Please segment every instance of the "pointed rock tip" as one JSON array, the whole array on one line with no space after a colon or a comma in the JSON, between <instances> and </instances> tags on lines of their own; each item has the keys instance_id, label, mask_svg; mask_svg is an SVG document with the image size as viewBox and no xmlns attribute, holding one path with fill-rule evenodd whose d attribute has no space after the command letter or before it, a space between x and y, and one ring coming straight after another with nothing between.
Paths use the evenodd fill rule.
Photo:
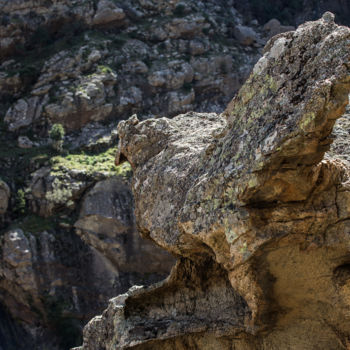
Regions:
<instances>
[{"instance_id":1,"label":"pointed rock tip","mask_svg":"<svg viewBox=\"0 0 350 350\"><path fill-rule=\"evenodd\" d=\"M331 12L328 11L324 13L322 17L323 20L328 23L333 23L335 18L335 15Z\"/></svg>"}]
</instances>

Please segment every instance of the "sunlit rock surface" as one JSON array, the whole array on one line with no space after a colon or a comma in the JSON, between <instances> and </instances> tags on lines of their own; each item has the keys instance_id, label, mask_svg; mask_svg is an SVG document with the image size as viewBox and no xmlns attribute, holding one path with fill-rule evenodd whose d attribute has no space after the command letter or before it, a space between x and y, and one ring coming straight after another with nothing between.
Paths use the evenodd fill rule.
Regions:
<instances>
[{"instance_id":1,"label":"sunlit rock surface","mask_svg":"<svg viewBox=\"0 0 350 350\"><path fill-rule=\"evenodd\" d=\"M84 332L84 350L108 349L225 349L345 349L349 346L350 249L350 200L348 168L346 163L337 158L336 149L323 158L332 141L331 134L336 119L344 113L350 87L350 29L335 25L332 13L325 13L320 20L302 25L296 31L281 34L268 41L264 55L256 65L250 77L222 115L189 113L170 120L164 118L141 122L135 117L119 124L120 145L117 163L128 159L134 170L133 189L135 200L137 222L142 234L177 256L178 261L169 278L161 283L148 288L134 287L129 292L111 300L107 310L88 324Z\"/></svg>"}]
</instances>

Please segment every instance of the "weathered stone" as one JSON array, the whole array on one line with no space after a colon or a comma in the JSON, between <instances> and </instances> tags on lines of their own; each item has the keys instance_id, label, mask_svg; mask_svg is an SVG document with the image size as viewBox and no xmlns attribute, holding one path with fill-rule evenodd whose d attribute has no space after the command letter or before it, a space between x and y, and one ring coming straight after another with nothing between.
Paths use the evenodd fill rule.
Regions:
<instances>
[{"instance_id":1,"label":"weathered stone","mask_svg":"<svg viewBox=\"0 0 350 350\"><path fill-rule=\"evenodd\" d=\"M255 42L257 41L257 33L251 28L246 26L238 25L234 28L234 35L235 37L241 45L247 46L251 45Z\"/></svg>"},{"instance_id":2,"label":"weathered stone","mask_svg":"<svg viewBox=\"0 0 350 350\"><path fill-rule=\"evenodd\" d=\"M19 136L17 141L18 143L18 147L27 149L28 148L32 148L33 146L33 142L26 136Z\"/></svg>"},{"instance_id":3,"label":"weathered stone","mask_svg":"<svg viewBox=\"0 0 350 350\"><path fill-rule=\"evenodd\" d=\"M197 35L201 33L201 32L204 27L204 18L200 16L192 16L188 18L175 18L172 22L168 24L167 28L169 32L169 36L172 38L192 38Z\"/></svg>"},{"instance_id":4,"label":"weathered stone","mask_svg":"<svg viewBox=\"0 0 350 350\"><path fill-rule=\"evenodd\" d=\"M136 229L133 213L133 201L131 192L128 184L120 178L112 178L97 183L83 198L79 219L75 224L78 233L87 243L98 251L111 262L120 273L149 274L154 274L165 275L171 268L173 264L173 259L164 252L151 244L146 240L141 239Z\"/></svg>"},{"instance_id":5,"label":"weathered stone","mask_svg":"<svg viewBox=\"0 0 350 350\"><path fill-rule=\"evenodd\" d=\"M206 50L205 46L201 41L195 40L191 40L189 44L189 50L190 54L194 56L203 54Z\"/></svg>"},{"instance_id":6,"label":"weathered stone","mask_svg":"<svg viewBox=\"0 0 350 350\"><path fill-rule=\"evenodd\" d=\"M140 122L134 117L119 124L120 143L116 163L128 158L134 170L133 188L137 223L143 235L181 258L166 281L148 289L135 287L128 293L113 299L104 314L93 319L85 328L83 349L200 349L344 349L350 334L348 309L349 305L349 168L339 160L332 158L322 161L331 141L330 136L335 121L344 112L350 89L350 28L337 26L327 13L322 19L302 25L294 32L279 35L267 43L264 56L223 115L207 114L186 114L170 120L165 118Z\"/></svg>"},{"instance_id":7,"label":"weathered stone","mask_svg":"<svg viewBox=\"0 0 350 350\"><path fill-rule=\"evenodd\" d=\"M78 22L84 22L87 24L91 23L92 16L94 15L94 6L93 1L58 0L53 4L43 0L30 1L16 0L3 2L0 5L1 22L0 27L0 36L1 50L0 57L2 58L16 51L16 45L24 45L31 40L31 36L36 33L37 30L46 26L50 28L52 21L67 22L74 20Z\"/></svg>"},{"instance_id":8,"label":"weathered stone","mask_svg":"<svg viewBox=\"0 0 350 350\"><path fill-rule=\"evenodd\" d=\"M0 215L2 215L7 211L10 195L10 189L6 183L0 179Z\"/></svg>"},{"instance_id":9,"label":"weathered stone","mask_svg":"<svg viewBox=\"0 0 350 350\"><path fill-rule=\"evenodd\" d=\"M15 298L18 304L27 305L26 297L26 293L31 294L37 294L37 286L33 266L33 258L31 244L33 243L26 237L21 229L16 229L6 233L3 238L2 249L2 254L3 254L0 266L0 276L6 281L3 281L1 287L5 284L7 285L8 294L10 294L11 298ZM20 318L30 323L31 323L30 316L27 310L21 310L20 308L12 311L15 318Z\"/></svg>"},{"instance_id":10,"label":"weathered stone","mask_svg":"<svg viewBox=\"0 0 350 350\"><path fill-rule=\"evenodd\" d=\"M268 40L269 39L278 34L290 31L295 30L295 27L291 26L287 26L281 25L281 23L276 19L272 19L266 23L263 27L263 29L267 35Z\"/></svg>"},{"instance_id":11,"label":"weathered stone","mask_svg":"<svg viewBox=\"0 0 350 350\"><path fill-rule=\"evenodd\" d=\"M111 113L113 109L113 105L107 102L109 91L116 82L117 75L111 71L107 72L102 72L89 76L82 80L80 84L74 90L74 92L66 91L60 103L52 103L45 106L45 112L52 123L61 123L68 131L78 129L90 122L96 122L106 119Z\"/></svg>"},{"instance_id":12,"label":"weathered stone","mask_svg":"<svg viewBox=\"0 0 350 350\"><path fill-rule=\"evenodd\" d=\"M28 126L32 124L34 120L38 119L40 116L42 111L43 105L46 101L41 101L39 97L35 96L30 98L26 100L21 98L13 107L10 107L6 114L4 119L6 123L8 123L9 130L16 131L21 128Z\"/></svg>"},{"instance_id":13,"label":"weathered stone","mask_svg":"<svg viewBox=\"0 0 350 350\"><path fill-rule=\"evenodd\" d=\"M219 11L220 7L215 0L199 1L190 5L186 2L170 1L131 2L120 7L112 1L77 1L59 0L51 7L44 0L32 1L19 0L11 6L7 4L1 7L0 40L2 36L11 39L13 50L22 47L29 52L24 61L15 55L13 60L9 60L0 66L0 100L11 103L8 119L13 131L29 126L42 137L46 135L48 126L54 123L61 123L70 134L90 123L123 120L136 112L142 119L151 115L171 115L192 110L205 111L222 111L244 80L254 64L260 56L257 43L250 47L251 52L238 50L238 42L232 39L234 26L239 22L239 15L228 5L227 11ZM196 75L203 81L197 90L191 103L182 103L182 108L175 109L168 103L169 95L175 96L191 90L191 86L183 84L191 81L189 72L193 72L197 57L205 61L209 70ZM231 69L218 69L213 62L225 56L230 58ZM32 109L35 96L41 101L34 119L31 113L25 114L27 107L23 105L23 101ZM186 72L180 67L169 67L173 60L187 66ZM137 88L140 93L136 99L128 94L137 90L127 91L132 87ZM47 54L35 57L36 50L44 50ZM45 50L46 40L53 44L49 50ZM2 46L1 54L8 55L9 51ZM106 30L110 27L120 26L117 31ZM62 42L67 39L67 45L62 49ZM235 87L227 82L236 80ZM14 119L21 123L16 127ZM102 76L108 77L108 82Z\"/></svg>"},{"instance_id":14,"label":"weathered stone","mask_svg":"<svg viewBox=\"0 0 350 350\"><path fill-rule=\"evenodd\" d=\"M106 0L100 0L98 4L97 11L93 19L93 24L96 25L104 25L117 22L122 20L125 18L125 14L123 10L122 9L117 7L113 2Z\"/></svg>"}]
</instances>

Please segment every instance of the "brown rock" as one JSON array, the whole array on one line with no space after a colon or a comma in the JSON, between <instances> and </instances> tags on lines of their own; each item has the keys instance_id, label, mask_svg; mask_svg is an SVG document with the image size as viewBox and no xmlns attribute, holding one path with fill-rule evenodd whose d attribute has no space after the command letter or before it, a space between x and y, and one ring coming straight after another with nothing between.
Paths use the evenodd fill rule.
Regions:
<instances>
[{"instance_id":1,"label":"brown rock","mask_svg":"<svg viewBox=\"0 0 350 350\"><path fill-rule=\"evenodd\" d=\"M238 25L234 28L234 35L240 44L245 46L249 46L256 42L258 38L257 33L251 28L246 26Z\"/></svg>"},{"instance_id":2,"label":"brown rock","mask_svg":"<svg viewBox=\"0 0 350 350\"><path fill-rule=\"evenodd\" d=\"M85 328L83 349L218 349L343 349L347 347L349 334L349 275L349 168L339 160L332 158L322 161L331 141L329 137L335 121L344 112L350 89L350 29L336 25L327 13L322 19L302 25L296 31L280 35L269 41L264 54L248 80L227 108L223 116L212 114L186 114L170 120L164 118L139 122L135 117L119 124L120 145L117 163L126 158L131 162L134 172L133 188L137 222L142 234L180 257L168 280L147 289L138 287L112 300L104 314L93 319Z\"/></svg>"},{"instance_id":3,"label":"brown rock","mask_svg":"<svg viewBox=\"0 0 350 350\"><path fill-rule=\"evenodd\" d=\"M98 182L83 198L79 219L75 224L77 232L88 245L94 248L101 253L101 255L108 259L120 274L130 273L147 275L156 274L160 276L165 275L169 272L174 263L173 258L168 254L152 244L147 240L142 239L137 231L135 223L135 218L133 214L133 198L130 189L129 184L119 178L111 178Z\"/></svg>"},{"instance_id":4,"label":"brown rock","mask_svg":"<svg viewBox=\"0 0 350 350\"><path fill-rule=\"evenodd\" d=\"M0 179L0 215L4 214L7 211L9 199L10 197L10 189L6 183Z\"/></svg>"},{"instance_id":5,"label":"brown rock","mask_svg":"<svg viewBox=\"0 0 350 350\"><path fill-rule=\"evenodd\" d=\"M104 25L112 23L119 22L125 18L125 14L123 10L114 5L113 2L106 0L101 0L100 2L99 0L97 11L93 19L92 23L95 25Z\"/></svg>"}]
</instances>

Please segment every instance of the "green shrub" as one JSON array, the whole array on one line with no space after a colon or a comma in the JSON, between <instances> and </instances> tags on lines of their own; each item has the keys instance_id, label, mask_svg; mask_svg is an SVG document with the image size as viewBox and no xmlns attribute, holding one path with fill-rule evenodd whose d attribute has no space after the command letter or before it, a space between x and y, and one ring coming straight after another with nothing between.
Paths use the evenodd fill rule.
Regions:
<instances>
[{"instance_id":1,"label":"green shrub","mask_svg":"<svg viewBox=\"0 0 350 350\"><path fill-rule=\"evenodd\" d=\"M49 135L52 140L56 141L63 140L65 133L63 126L60 124L53 124L49 132Z\"/></svg>"},{"instance_id":2,"label":"green shrub","mask_svg":"<svg viewBox=\"0 0 350 350\"><path fill-rule=\"evenodd\" d=\"M15 200L15 211L20 214L23 215L26 213L26 204L25 193L23 189L19 189L17 192Z\"/></svg>"},{"instance_id":3,"label":"green shrub","mask_svg":"<svg viewBox=\"0 0 350 350\"><path fill-rule=\"evenodd\" d=\"M52 141L52 146L56 151L61 152L62 152L63 148L63 141L65 133L63 126L60 124L54 124L51 128L49 132L49 136Z\"/></svg>"}]
</instances>

